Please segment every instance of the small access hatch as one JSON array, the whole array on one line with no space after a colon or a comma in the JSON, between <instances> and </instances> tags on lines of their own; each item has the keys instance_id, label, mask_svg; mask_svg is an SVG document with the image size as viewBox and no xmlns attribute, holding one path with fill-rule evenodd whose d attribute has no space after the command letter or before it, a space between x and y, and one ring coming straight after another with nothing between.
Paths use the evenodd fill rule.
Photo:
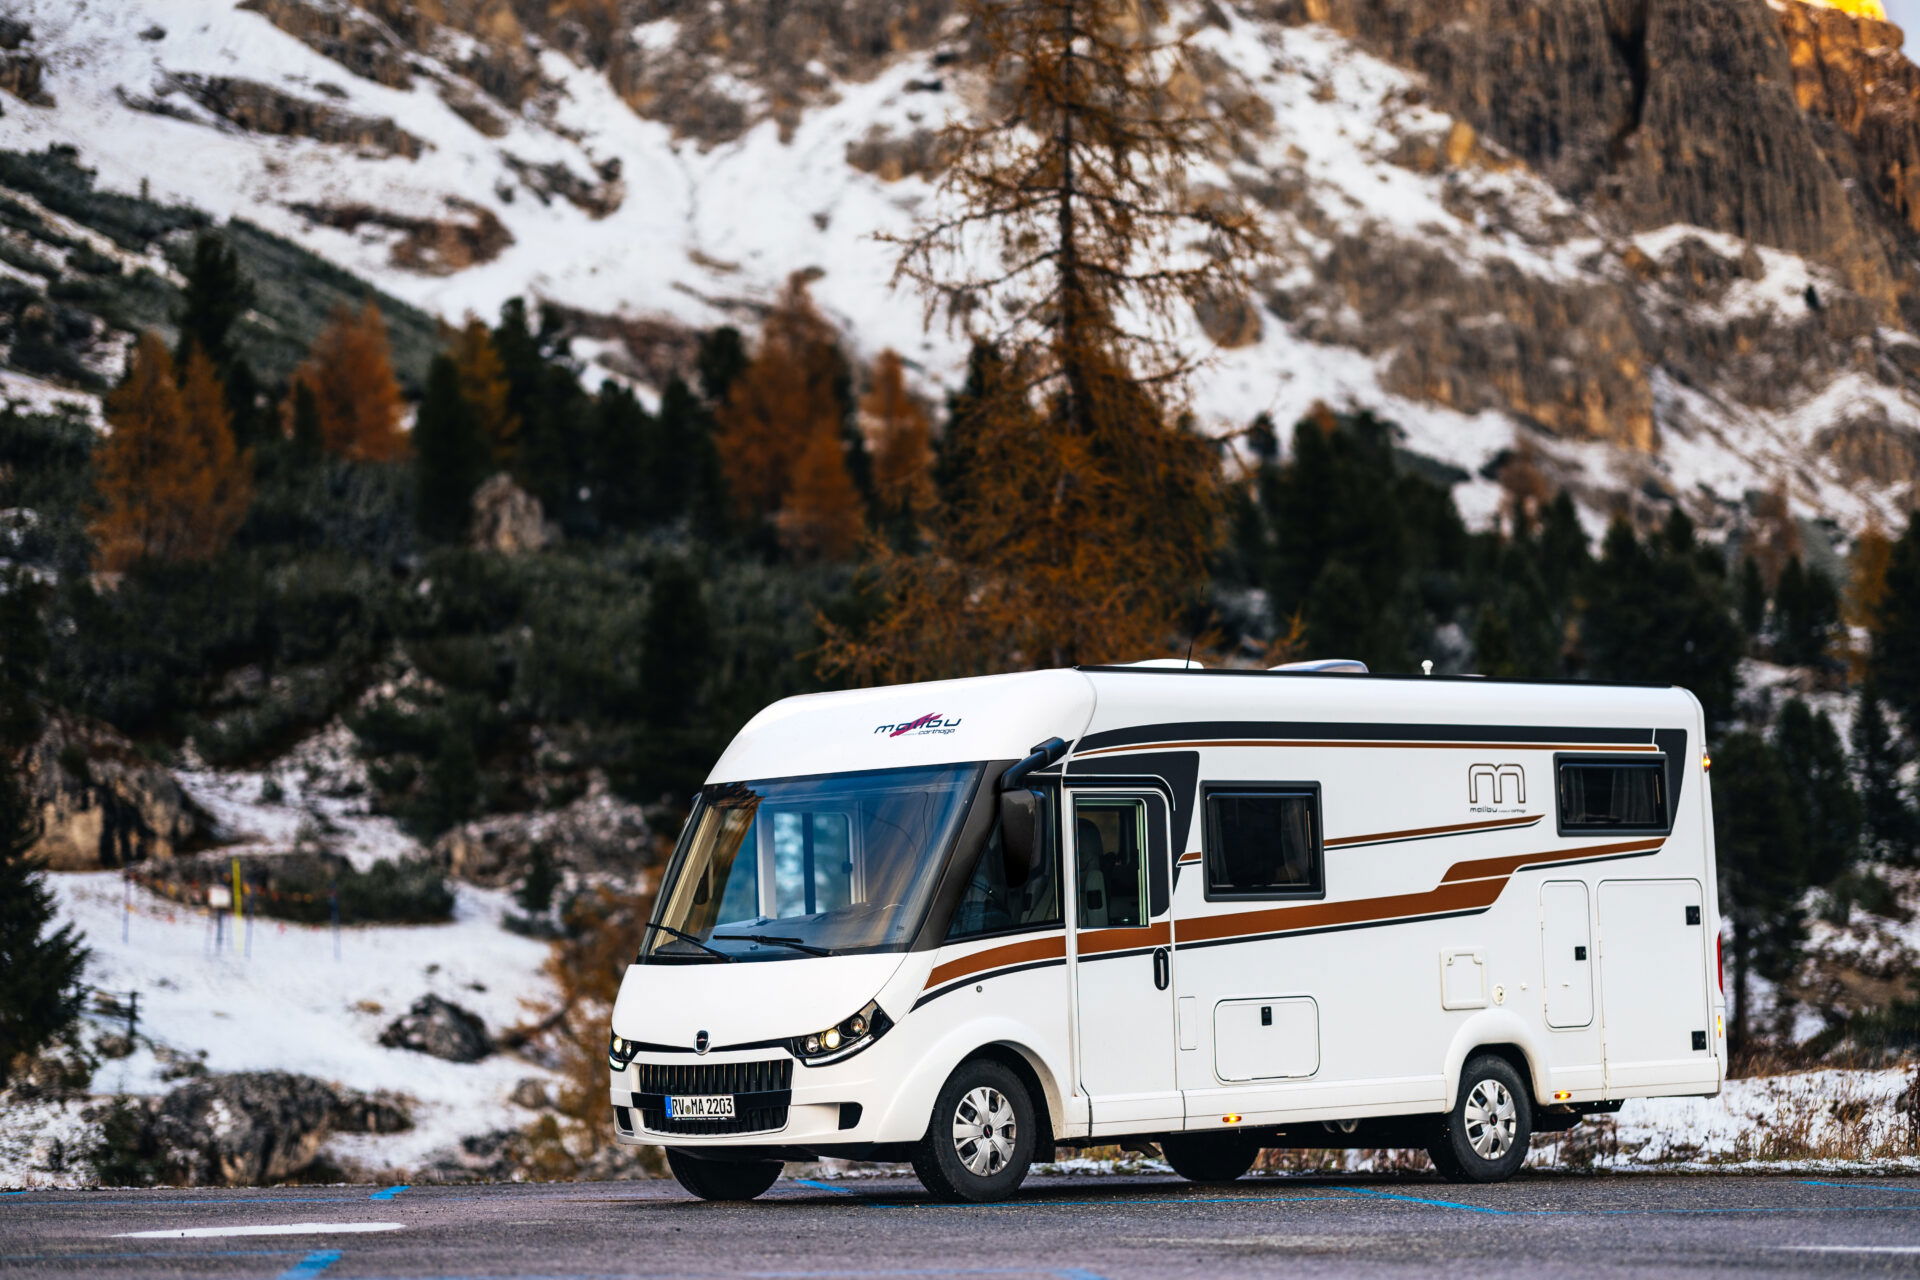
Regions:
<instances>
[{"instance_id":1,"label":"small access hatch","mask_svg":"<svg viewBox=\"0 0 1920 1280\"><path fill-rule=\"evenodd\" d=\"M1304 1077L1317 1073L1319 1060L1317 1004L1311 997L1244 998L1219 1002L1215 1007L1216 1074L1223 1082Z\"/></svg>"}]
</instances>

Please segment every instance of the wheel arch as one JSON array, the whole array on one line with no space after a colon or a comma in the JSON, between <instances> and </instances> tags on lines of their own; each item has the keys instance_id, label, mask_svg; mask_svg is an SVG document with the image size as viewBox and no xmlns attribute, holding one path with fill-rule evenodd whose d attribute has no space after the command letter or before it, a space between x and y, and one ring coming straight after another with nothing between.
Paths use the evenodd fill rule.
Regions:
<instances>
[{"instance_id":1,"label":"wheel arch","mask_svg":"<svg viewBox=\"0 0 1920 1280\"><path fill-rule=\"evenodd\" d=\"M1524 1022L1514 1014L1504 1010L1482 1010L1459 1029L1450 1047L1445 1066L1445 1108L1450 1112L1458 1099L1462 1073L1468 1061L1476 1054L1493 1054L1508 1062L1528 1085L1530 1103L1537 1108L1542 1098L1551 1094L1544 1072L1545 1056Z\"/></svg>"},{"instance_id":2,"label":"wheel arch","mask_svg":"<svg viewBox=\"0 0 1920 1280\"><path fill-rule=\"evenodd\" d=\"M1050 1072L1045 1071L1040 1059L1023 1045L1003 1040L984 1045L967 1056L959 1065L978 1060L995 1061L1011 1070L1027 1088L1039 1113L1036 1133L1046 1135L1047 1151L1043 1153L1036 1142L1035 1159L1051 1159L1051 1149L1058 1135L1054 1120L1060 1113L1054 1093Z\"/></svg>"}]
</instances>

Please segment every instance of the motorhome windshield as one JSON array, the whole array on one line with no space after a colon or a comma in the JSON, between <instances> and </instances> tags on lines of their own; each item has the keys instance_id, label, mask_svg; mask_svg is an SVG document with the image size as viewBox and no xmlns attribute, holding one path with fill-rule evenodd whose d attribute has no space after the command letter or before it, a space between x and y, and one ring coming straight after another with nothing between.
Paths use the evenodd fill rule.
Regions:
<instances>
[{"instance_id":1,"label":"motorhome windshield","mask_svg":"<svg viewBox=\"0 0 1920 1280\"><path fill-rule=\"evenodd\" d=\"M908 946L977 788L982 765L961 764L768 780L706 787L661 893L663 903L641 952L642 961L788 960L811 955L900 950Z\"/></svg>"}]
</instances>

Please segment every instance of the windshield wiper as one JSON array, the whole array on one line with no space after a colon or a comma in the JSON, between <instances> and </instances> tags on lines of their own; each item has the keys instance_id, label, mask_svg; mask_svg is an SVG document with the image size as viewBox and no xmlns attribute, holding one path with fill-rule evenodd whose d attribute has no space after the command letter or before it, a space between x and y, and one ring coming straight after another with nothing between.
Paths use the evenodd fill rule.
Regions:
<instances>
[{"instance_id":1,"label":"windshield wiper","mask_svg":"<svg viewBox=\"0 0 1920 1280\"><path fill-rule=\"evenodd\" d=\"M832 956L832 950L807 943L795 938L762 934L750 934L746 935L713 935L715 940L736 940L785 946L809 954L820 956Z\"/></svg>"},{"instance_id":2,"label":"windshield wiper","mask_svg":"<svg viewBox=\"0 0 1920 1280\"><path fill-rule=\"evenodd\" d=\"M643 931L643 936L652 931L661 931L666 932L726 962L735 962L737 958L721 950L711 947L690 933L663 924L649 923Z\"/></svg>"}]
</instances>

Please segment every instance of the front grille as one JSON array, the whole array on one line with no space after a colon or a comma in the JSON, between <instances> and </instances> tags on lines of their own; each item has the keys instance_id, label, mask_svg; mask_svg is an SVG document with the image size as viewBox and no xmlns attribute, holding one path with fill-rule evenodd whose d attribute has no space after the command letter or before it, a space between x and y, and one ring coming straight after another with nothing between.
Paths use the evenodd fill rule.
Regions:
<instances>
[{"instance_id":1,"label":"front grille","mask_svg":"<svg viewBox=\"0 0 1920 1280\"><path fill-rule=\"evenodd\" d=\"M785 1128L791 1099L792 1059L710 1064L636 1064L640 1087L632 1097L644 1127L652 1132L693 1136L764 1132ZM665 1111L667 1095L733 1095L736 1112L735 1118L668 1118Z\"/></svg>"},{"instance_id":2,"label":"front grille","mask_svg":"<svg viewBox=\"0 0 1920 1280\"><path fill-rule=\"evenodd\" d=\"M639 1094L705 1095L759 1093L791 1089L793 1059L760 1061L686 1064L636 1064Z\"/></svg>"}]
</instances>

